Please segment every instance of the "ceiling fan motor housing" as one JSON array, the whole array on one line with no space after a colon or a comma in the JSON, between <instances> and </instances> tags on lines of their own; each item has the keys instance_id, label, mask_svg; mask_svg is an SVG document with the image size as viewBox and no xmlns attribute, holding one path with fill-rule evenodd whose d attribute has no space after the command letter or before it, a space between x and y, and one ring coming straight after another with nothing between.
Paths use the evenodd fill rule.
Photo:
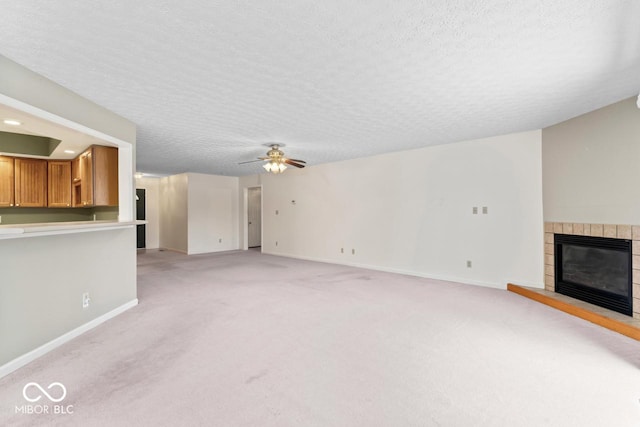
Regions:
<instances>
[{"instance_id":1,"label":"ceiling fan motor housing","mask_svg":"<svg viewBox=\"0 0 640 427\"><path fill-rule=\"evenodd\" d=\"M267 152L267 156L272 159L279 159L283 157L284 153L280 150L278 145L272 145L270 150Z\"/></svg>"}]
</instances>

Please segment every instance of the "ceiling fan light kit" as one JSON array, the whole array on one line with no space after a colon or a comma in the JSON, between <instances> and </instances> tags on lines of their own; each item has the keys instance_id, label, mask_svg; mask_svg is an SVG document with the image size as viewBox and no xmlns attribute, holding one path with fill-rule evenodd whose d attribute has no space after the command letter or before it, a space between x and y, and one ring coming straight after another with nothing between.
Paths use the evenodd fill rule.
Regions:
<instances>
[{"instance_id":1,"label":"ceiling fan light kit","mask_svg":"<svg viewBox=\"0 0 640 427\"><path fill-rule=\"evenodd\" d=\"M282 162L272 161L263 165L264 169L275 174L282 173L287 168L285 164Z\"/></svg>"}]
</instances>

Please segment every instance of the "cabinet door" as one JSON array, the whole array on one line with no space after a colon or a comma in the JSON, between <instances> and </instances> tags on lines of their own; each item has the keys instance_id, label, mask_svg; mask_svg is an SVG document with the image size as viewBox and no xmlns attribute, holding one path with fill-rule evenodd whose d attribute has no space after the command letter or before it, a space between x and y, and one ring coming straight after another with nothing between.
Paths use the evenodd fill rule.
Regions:
<instances>
[{"instance_id":1,"label":"cabinet door","mask_svg":"<svg viewBox=\"0 0 640 427\"><path fill-rule=\"evenodd\" d=\"M47 189L47 161L38 159L15 158L15 206L26 207L46 207Z\"/></svg>"},{"instance_id":2,"label":"cabinet door","mask_svg":"<svg viewBox=\"0 0 640 427\"><path fill-rule=\"evenodd\" d=\"M48 207L71 207L71 161L48 161Z\"/></svg>"},{"instance_id":3,"label":"cabinet door","mask_svg":"<svg viewBox=\"0 0 640 427\"><path fill-rule=\"evenodd\" d=\"M5 156L0 156L0 207L9 207L14 206L14 188L15 184L14 171L14 158Z\"/></svg>"},{"instance_id":4,"label":"cabinet door","mask_svg":"<svg viewBox=\"0 0 640 427\"><path fill-rule=\"evenodd\" d=\"M117 206L119 202L118 197L118 149L113 147L97 146L93 146L94 186L94 197L93 201L95 206Z\"/></svg>"}]
</instances>

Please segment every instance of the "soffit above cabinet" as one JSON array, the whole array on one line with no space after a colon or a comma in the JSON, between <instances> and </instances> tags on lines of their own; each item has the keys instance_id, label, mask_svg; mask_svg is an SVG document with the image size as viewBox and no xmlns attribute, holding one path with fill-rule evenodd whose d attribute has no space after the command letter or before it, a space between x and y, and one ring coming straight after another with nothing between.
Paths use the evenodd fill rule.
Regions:
<instances>
[{"instance_id":1,"label":"soffit above cabinet","mask_svg":"<svg viewBox=\"0 0 640 427\"><path fill-rule=\"evenodd\" d=\"M54 151L61 141L57 139L41 136L16 133L0 131L0 152L7 154L43 156L49 157Z\"/></svg>"},{"instance_id":2,"label":"soffit above cabinet","mask_svg":"<svg viewBox=\"0 0 640 427\"><path fill-rule=\"evenodd\" d=\"M113 144L95 137L61 126L4 105L0 103L0 155L14 155L22 157L31 157L51 159L69 160L75 158L89 147L93 145L113 146ZM20 125L11 125L3 122L8 119L19 121Z\"/></svg>"}]
</instances>

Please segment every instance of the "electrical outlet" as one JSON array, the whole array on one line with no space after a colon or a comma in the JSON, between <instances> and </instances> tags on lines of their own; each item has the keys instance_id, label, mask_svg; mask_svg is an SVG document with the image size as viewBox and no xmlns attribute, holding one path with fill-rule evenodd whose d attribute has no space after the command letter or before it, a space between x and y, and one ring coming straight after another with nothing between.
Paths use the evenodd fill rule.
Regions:
<instances>
[{"instance_id":1,"label":"electrical outlet","mask_svg":"<svg viewBox=\"0 0 640 427\"><path fill-rule=\"evenodd\" d=\"M478 207L473 207L472 210L472 214L478 214Z\"/></svg>"},{"instance_id":2,"label":"electrical outlet","mask_svg":"<svg viewBox=\"0 0 640 427\"><path fill-rule=\"evenodd\" d=\"M471 260L467 260L466 263L467 268L471 268L472 266L472 262Z\"/></svg>"},{"instance_id":3,"label":"electrical outlet","mask_svg":"<svg viewBox=\"0 0 640 427\"><path fill-rule=\"evenodd\" d=\"M219 243L222 243L222 238L219 238Z\"/></svg>"},{"instance_id":4,"label":"electrical outlet","mask_svg":"<svg viewBox=\"0 0 640 427\"><path fill-rule=\"evenodd\" d=\"M82 296L82 305L83 309L85 309L89 307L90 303L90 298L89 293L84 293Z\"/></svg>"},{"instance_id":5,"label":"electrical outlet","mask_svg":"<svg viewBox=\"0 0 640 427\"><path fill-rule=\"evenodd\" d=\"M355 249L352 249L352 255L355 255Z\"/></svg>"},{"instance_id":6,"label":"electrical outlet","mask_svg":"<svg viewBox=\"0 0 640 427\"><path fill-rule=\"evenodd\" d=\"M483 207L482 208L482 213L484 214L488 214L488 208L489 207L485 206Z\"/></svg>"},{"instance_id":7,"label":"electrical outlet","mask_svg":"<svg viewBox=\"0 0 640 427\"><path fill-rule=\"evenodd\" d=\"M278 245L278 241L276 241L275 244L276 248Z\"/></svg>"},{"instance_id":8,"label":"electrical outlet","mask_svg":"<svg viewBox=\"0 0 640 427\"><path fill-rule=\"evenodd\" d=\"M279 213L279 211L277 210L275 210L275 215L278 215Z\"/></svg>"},{"instance_id":9,"label":"electrical outlet","mask_svg":"<svg viewBox=\"0 0 640 427\"><path fill-rule=\"evenodd\" d=\"M344 253L344 248L341 248L340 251L342 253Z\"/></svg>"}]
</instances>

